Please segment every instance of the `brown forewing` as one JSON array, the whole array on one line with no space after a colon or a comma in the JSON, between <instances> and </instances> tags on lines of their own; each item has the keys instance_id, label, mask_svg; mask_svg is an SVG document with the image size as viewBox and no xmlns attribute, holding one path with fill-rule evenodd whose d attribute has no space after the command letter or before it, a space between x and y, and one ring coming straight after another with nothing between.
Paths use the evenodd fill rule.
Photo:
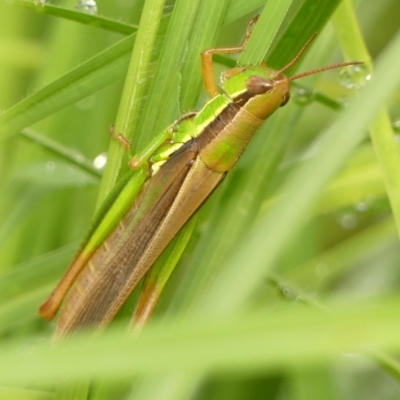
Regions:
<instances>
[{"instance_id":1,"label":"brown forewing","mask_svg":"<svg viewBox=\"0 0 400 400\"><path fill-rule=\"evenodd\" d=\"M105 326L111 321L134 288L167 245L202 203L222 180L226 174L211 171L198 156L197 140L192 140L175 153L163 166L158 173L146 183L130 209L104 243L93 255L77 280L66 301L57 325L56 335L63 335L77 328L88 326Z\"/></svg>"}]
</instances>

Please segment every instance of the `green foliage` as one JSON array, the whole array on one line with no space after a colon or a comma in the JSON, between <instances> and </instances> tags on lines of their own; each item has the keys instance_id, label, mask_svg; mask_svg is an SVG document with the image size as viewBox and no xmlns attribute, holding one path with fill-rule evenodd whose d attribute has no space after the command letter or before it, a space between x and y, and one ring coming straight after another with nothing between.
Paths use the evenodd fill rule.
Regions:
<instances>
[{"instance_id":1,"label":"green foliage","mask_svg":"<svg viewBox=\"0 0 400 400\"><path fill-rule=\"evenodd\" d=\"M0 1L0 108L0 189L0 399L296 399L398 399L400 369L394 356L400 348L398 308L399 288L400 160L390 121L400 116L400 35L398 28L399 3L395 1L360 2L355 13L349 0L341 2L329 0L277 1L246 0L179 0L165 4L160 0L97 2L98 16L75 10L73 1L51 4L24 0ZM270 66L281 69L316 30L320 35L295 70L299 72L347 59L364 59L373 72L366 86L348 91L339 85L335 71L298 81L312 93L307 99L299 86L293 87L292 100L265 123L236 166L198 214L198 224L148 326L138 336L126 334L130 310L101 335L86 332L51 346L52 324L39 320L37 309L64 271L96 208L126 166L128 156L106 133L112 123L140 149L162 128L184 113L202 106L207 96L202 92L199 53L208 47L234 45L241 41L248 19L262 12L241 62L256 63L265 57ZM89 161L108 151L108 163L99 188L99 171ZM219 57L218 71L232 64L231 59ZM340 109L338 101L348 104Z\"/></svg>"}]
</instances>

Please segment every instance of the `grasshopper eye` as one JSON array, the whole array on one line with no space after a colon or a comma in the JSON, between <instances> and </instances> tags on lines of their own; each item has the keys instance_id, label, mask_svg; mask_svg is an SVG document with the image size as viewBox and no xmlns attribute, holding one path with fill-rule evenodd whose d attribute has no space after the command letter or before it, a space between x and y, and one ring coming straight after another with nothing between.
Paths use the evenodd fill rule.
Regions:
<instances>
[{"instance_id":1,"label":"grasshopper eye","mask_svg":"<svg viewBox=\"0 0 400 400\"><path fill-rule=\"evenodd\" d=\"M256 75L254 75L249 77L246 83L247 89L250 94L253 95L263 94L269 92L274 88L274 84L273 81Z\"/></svg>"},{"instance_id":2,"label":"grasshopper eye","mask_svg":"<svg viewBox=\"0 0 400 400\"><path fill-rule=\"evenodd\" d=\"M284 96L280 106L281 107L287 104L290 98L290 92L287 92Z\"/></svg>"}]
</instances>

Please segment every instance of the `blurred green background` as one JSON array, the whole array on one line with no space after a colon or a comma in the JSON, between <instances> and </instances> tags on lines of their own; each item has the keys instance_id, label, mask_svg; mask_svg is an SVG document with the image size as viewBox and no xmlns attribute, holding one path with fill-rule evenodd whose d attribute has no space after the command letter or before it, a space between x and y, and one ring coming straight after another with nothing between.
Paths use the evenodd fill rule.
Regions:
<instances>
[{"instance_id":1,"label":"blurred green background","mask_svg":"<svg viewBox=\"0 0 400 400\"><path fill-rule=\"evenodd\" d=\"M109 191L129 157L108 136L109 125L114 124L140 149L162 128L186 112L201 107L208 98L201 88L199 52L207 47L237 45L241 41L249 18L263 11L266 1L149 1L141 0L54 1L0 0L0 178L0 352L0 398L9 399L134 399L384 399L398 399L400 372L394 355L400 348L399 302L400 264L398 203L400 111L399 67L391 85L384 83L368 93L370 65L364 42L373 63L386 52L397 53L388 44L399 35L400 3L396 0L344 2L324 0L269 1L272 11L260 20L252 38L256 50L247 57L257 63L268 49L266 61L276 69L288 62L315 30L318 38L296 72L350 59L364 59L368 65L352 78L356 88L345 88L337 70L297 81L292 90L292 101L264 124L238 164L200 212L191 239L155 311L154 319L143 332L143 342L128 341L125 332L133 305L131 300L122 312L114 330L92 341L89 335L71 344L71 351L50 356L45 352L55 325L38 319L37 310L63 273L90 224L96 206ZM354 126L346 106L363 101L381 111L368 137L371 112L365 111L365 127L331 148L320 138L332 126ZM150 49L145 37L134 38L145 5L159 28ZM104 354L102 362L83 353L82 348L94 342ZM141 48L150 53L147 62L129 64L134 43L138 55ZM217 58L216 73L229 68L235 58ZM253 341L264 349L260 354L244 351ZM127 72L137 91L123 89ZM120 358L128 353L119 335L133 348L130 359ZM108 156L108 166L99 192L104 158ZM201 318L212 319L197 334L192 325L203 326ZM305 182L296 173L311 165ZM168 359L171 343L176 343L176 355ZM319 157L326 160L326 166L310 164ZM149 342L157 346L152 364ZM378 88L388 87L384 100ZM195 351L208 345L212 352ZM315 192L305 207L305 196ZM286 344L277 345L287 336Z\"/></svg>"}]
</instances>

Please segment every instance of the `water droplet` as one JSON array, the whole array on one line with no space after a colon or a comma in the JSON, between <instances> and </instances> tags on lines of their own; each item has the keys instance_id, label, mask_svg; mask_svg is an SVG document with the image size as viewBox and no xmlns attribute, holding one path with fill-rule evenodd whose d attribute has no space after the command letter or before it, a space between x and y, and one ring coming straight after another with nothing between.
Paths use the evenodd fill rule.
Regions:
<instances>
[{"instance_id":1,"label":"water droplet","mask_svg":"<svg viewBox=\"0 0 400 400\"><path fill-rule=\"evenodd\" d=\"M394 120L393 119L392 126L395 132L399 132L400 134L400 117L399 117Z\"/></svg>"},{"instance_id":2,"label":"water droplet","mask_svg":"<svg viewBox=\"0 0 400 400\"><path fill-rule=\"evenodd\" d=\"M280 285L279 288L283 297L284 297L289 300L295 300L297 296L296 295L292 289L286 286L282 285Z\"/></svg>"},{"instance_id":3,"label":"water droplet","mask_svg":"<svg viewBox=\"0 0 400 400\"><path fill-rule=\"evenodd\" d=\"M107 152L99 154L94 160L93 163L94 168L98 169L99 170L103 169L107 162Z\"/></svg>"},{"instance_id":4,"label":"water droplet","mask_svg":"<svg viewBox=\"0 0 400 400\"><path fill-rule=\"evenodd\" d=\"M342 86L348 89L357 89L361 87L366 85L371 78L371 73L366 65L362 64L363 65L355 65L347 66L341 69L339 73L339 81Z\"/></svg>"},{"instance_id":5,"label":"water droplet","mask_svg":"<svg viewBox=\"0 0 400 400\"><path fill-rule=\"evenodd\" d=\"M96 14L97 12L97 5L95 1L93 0L79 0L77 4L76 2L75 8L78 10L86 12L90 14Z\"/></svg>"},{"instance_id":6,"label":"water droplet","mask_svg":"<svg viewBox=\"0 0 400 400\"><path fill-rule=\"evenodd\" d=\"M85 161L85 157L80 153L78 151L73 154L73 158L77 163L81 163Z\"/></svg>"},{"instance_id":7,"label":"water droplet","mask_svg":"<svg viewBox=\"0 0 400 400\"><path fill-rule=\"evenodd\" d=\"M340 225L345 229L347 230L351 230L353 229L357 226L358 222L356 215L354 214L347 213L347 214L342 215L339 220Z\"/></svg>"},{"instance_id":8,"label":"water droplet","mask_svg":"<svg viewBox=\"0 0 400 400\"><path fill-rule=\"evenodd\" d=\"M308 105L313 102L314 98L314 94L311 90L305 89L307 88L295 87L291 92L292 97L296 104L300 106L304 106Z\"/></svg>"},{"instance_id":9,"label":"water droplet","mask_svg":"<svg viewBox=\"0 0 400 400\"><path fill-rule=\"evenodd\" d=\"M45 168L47 172L52 172L54 171L56 167L56 163L52 161L48 161L46 164Z\"/></svg>"},{"instance_id":10,"label":"water droplet","mask_svg":"<svg viewBox=\"0 0 400 400\"><path fill-rule=\"evenodd\" d=\"M354 207L358 212L366 212L369 208L370 206L370 202L366 200L365 201L361 201L357 203Z\"/></svg>"}]
</instances>

